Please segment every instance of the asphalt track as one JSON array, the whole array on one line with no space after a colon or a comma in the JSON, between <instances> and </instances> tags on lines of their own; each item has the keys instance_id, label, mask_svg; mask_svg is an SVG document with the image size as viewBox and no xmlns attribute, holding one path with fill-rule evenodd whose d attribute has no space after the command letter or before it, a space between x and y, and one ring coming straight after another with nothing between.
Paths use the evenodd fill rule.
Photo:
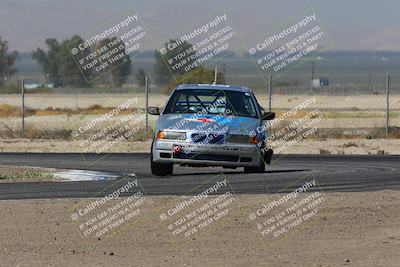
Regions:
<instances>
[{"instance_id":1,"label":"asphalt track","mask_svg":"<svg viewBox=\"0 0 400 267\"><path fill-rule=\"evenodd\" d=\"M226 179L232 191L237 194L259 194L283 192L289 192L299 187L307 180L315 179L319 186L309 190L320 190L324 192L347 192L372 191L389 189L400 190L400 156L362 156L340 155L275 155L272 164L266 168L266 172L261 174L244 174L241 167L235 170L219 168L193 168L177 166L174 170L174 175L167 177L157 177L150 174L149 155L144 153L120 154L111 154L100 157L94 154L84 154L14 153L0 153L0 165L31 166L65 169L96 170L122 177L115 180L72 182L0 183L0 199L72 198L83 198L95 196L103 196L111 192L132 178L124 178L126 174L135 174L146 195L173 195L196 194L213 185L217 180Z\"/></svg>"}]
</instances>

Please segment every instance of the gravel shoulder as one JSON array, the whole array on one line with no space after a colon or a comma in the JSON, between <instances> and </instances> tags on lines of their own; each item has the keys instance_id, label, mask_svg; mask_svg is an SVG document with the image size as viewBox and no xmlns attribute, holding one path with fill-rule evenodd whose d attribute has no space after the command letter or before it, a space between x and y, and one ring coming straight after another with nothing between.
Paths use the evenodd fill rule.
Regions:
<instances>
[{"instance_id":1,"label":"gravel shoulder","mask_svg":"<svg viewBox=\"0 0 400 267\"><path fill-rule=\"evenodd\" d=\"M171 242L165 225L160 224L159 213L178 198L166 197L151 197L151 207L143 209L140 223L128 227L119 233L98 243L95 247L85 245L71 219L70 209L84 200L76 199L6 201L0 201L0 261L2 266L109 266L113 265L160 266L317 266L397 266L400 261L400 191L382 191L365 193L324 193L325 201L315 219L280 242L271 244L256 235L248 220L248 212L274 196L268 195L254 195L238 196L240 204L230 215L229 223L219 223L200 236L183 245L179 242Z\"/></svg>"},{"instance_id":2,"label":"gravel shoulder","mask_svg":"<svg viewBox=\"0 0 400 267\"><path fill-rule=\"evenodd\" d=\"M400 139L327 139L323 141L317 140L303 140L287 148L281 153L288 154L346 154L373 155L378 154L399 155ZM7 152L60 153L78 153L82 152L84 148L80 145L82 141L49 140L39 139L35 140L23 139L0 139L0 152ZM109 153L132 153L134 152L149 153L151 145L151 140L146 141L134 141L130 142L126 141L119 143L106 151ZM96 152L90 150L87 152Z\"/></svg>"}]
</instances>

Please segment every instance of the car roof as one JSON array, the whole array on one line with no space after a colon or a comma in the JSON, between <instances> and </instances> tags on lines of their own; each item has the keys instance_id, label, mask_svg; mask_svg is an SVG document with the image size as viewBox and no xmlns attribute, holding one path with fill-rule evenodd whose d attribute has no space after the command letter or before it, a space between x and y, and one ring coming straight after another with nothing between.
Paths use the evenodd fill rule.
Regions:
<instances>
[{"instance_id":1,"label":"car roof","mask_svg":"<svg viewBox=\"0 0 400 267\"><path fill-rule=\"evenodd\" d=\"M237 91L250 93L252 92L251 89L247 88L248 87L234 86L229 85L213 84L181 84L180 86L179 84L175 90L192 89L207 89L220 90L224 90Z\"/></svg>"}]
</instances>

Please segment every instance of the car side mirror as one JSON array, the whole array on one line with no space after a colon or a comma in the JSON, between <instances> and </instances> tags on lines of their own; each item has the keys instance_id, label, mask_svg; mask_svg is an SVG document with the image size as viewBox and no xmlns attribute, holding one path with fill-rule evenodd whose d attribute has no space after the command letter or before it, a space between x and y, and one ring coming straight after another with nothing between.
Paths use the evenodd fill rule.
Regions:
<instances>
[{"instance_id":1,"label":"car side mirror","mask_svg":"<svg viewBox=\"0 0 400 267\"><path fill-rule=\"evenodd\" d=\"M147 112L149 113L147 114L156 115L160 115L160 111L159 107L148 107Z\"/></svg>"},{"instance_id":2,"label":"car side mirror","mask_svg":"<svg viewBox=\"0 0 400 267\"><path fill-rule=\"evenodd\" d=\"M271 120L275 119L275 113L273 112L264 112L262 115L262 120Z\"/></svg>"}]
</instances>

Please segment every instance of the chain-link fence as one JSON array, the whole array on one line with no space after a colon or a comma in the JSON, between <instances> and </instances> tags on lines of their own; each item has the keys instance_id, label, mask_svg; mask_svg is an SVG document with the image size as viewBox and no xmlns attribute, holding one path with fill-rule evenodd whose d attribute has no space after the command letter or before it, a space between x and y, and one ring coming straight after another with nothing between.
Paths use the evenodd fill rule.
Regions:
<instances>
[{"instance_id":1,"label":"chain-link fence","mask_svg":"<svg viewBox=\"0 0 400 267\"><path fill-rule=\"evenodd\" d=\"M21 119L22 109L21 88L20 81L19 77L14 76L10 79L0 80L0 129L1 137L5 138L10 137L21 137Z\"/></svg>"},{"instance_id":2,"label":"chain-link fence","mask_svg":"<svg viewBox=\"0 0 400 267\"><path fill-rule=\"evenodd\" d=\"M375 138L399 137L399 123L398 119L399 113L398 105L394 99L398 98L400 91L399 83L393 82L392 76L388 76L392 82L386 83L387 75L377 75L373 76L368 74L364 75L358 75L357 79L358 83L351 82L350 75L338 77L325 76L313 77L312 82L300 82L285 76L281 76L275 79L272 76L272 109L281 112L289 110L291 107L312 96L316 96L317 106L323 114L324 118L319 124L319 128L317 135L322 138L357 138L361 137L370 139ZM268 88L262 95L267 94ZM269 101L264 99L263 104Z\"/></svg>"},{"instance_id":3,"label":"chain-link fence","mask_svg":"<svg viewBox=\"0 0 400 267\"><path fill-rule=\"evenodd\" d=\"M130 76L123 84L118 84L112 79L101 79L93 83L88 83L83 79L71 77L53 78L46 78L16 77L0 84L0 137L5 138L18 138L22 136L28 138L73 139L72 133L87 123L116 110L120 106L129 105L125 111L118 111L118 115L114 119L134 113L137 117L142 116L140 123L140 134L136 134L131 139L142 139L150 136L151 130L154 126L156 117L146 115L146 108L145 81ZM268 78L253 88L260 104L267 109L271 101L271 110L281 114L309 98L315 96L318 107L325 117L319 124L317 135L321 138L350 138L354 137L375 138L398 138L400 125L400 77L390 74L390 82L386 83L386 75L374 75L368 72L364 74L350 75L328 75L324 73L301 79L295 75L282 75L271 80L271 98L269 94ZM161 77L148 76L148 106L154 106L163 107L177 82L170 77ZM226 75L226 83L251 87L251 84L242 83ZM89 136L98 130L84 132ZM106 124L98 124L97 128L104 128ZM113 117L106 119L112 125ZM24 96L21 95L23 80ZM146 124L149 128L146 134Z\"/></svg>"},{"instance_id":4,"label":"chain-link fence","mask_svg":"<svg viewBox=\"0 0 400 267\"><path fill-rule=\"evenodd\" d=\"M116 122L132 119L136 120L137 133L129 135L129 140L140 140L147 139L145 115L145 103L144 99L145 83L134 78L129 79L122 85L117 85L111 80L106 79L89 84L83 79L68 77L53 79L43 78L21 77L15 84L12 92L1 92L0 113L1 118L0 135L4 138L16 138L23 137L33 139L64 139L68 140L78 138L82 139L99 137L95 135L105 128L109 131L119 129L122 135L130 129L122 129L118 128Z\"/></svg>"}]
</instances>

